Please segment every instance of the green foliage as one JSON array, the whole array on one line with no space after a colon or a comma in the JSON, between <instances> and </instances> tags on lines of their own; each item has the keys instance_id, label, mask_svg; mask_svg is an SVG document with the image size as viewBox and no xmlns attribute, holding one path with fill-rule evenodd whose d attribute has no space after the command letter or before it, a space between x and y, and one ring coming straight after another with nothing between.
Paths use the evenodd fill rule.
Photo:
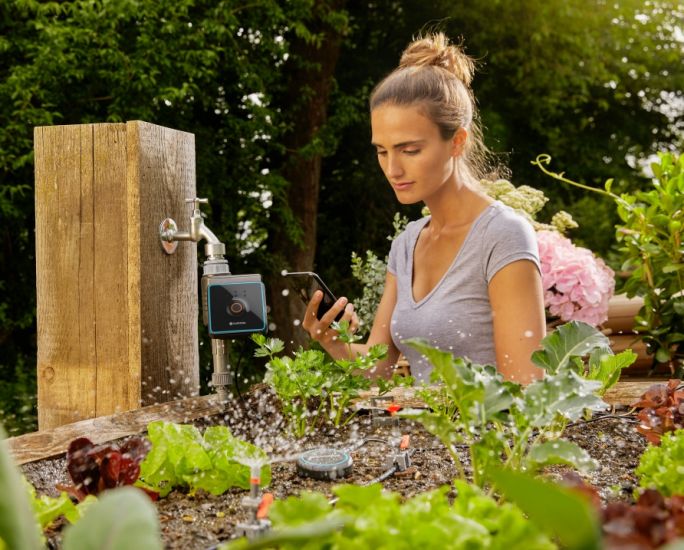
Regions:
<instances>
[{"instance_id":1,"label":"green foliage","mask_svg":"<svg viewBox=\"0 0 684 550\"><path fill-rule=\"evenodd\" d=\"M352 274L362 285L362 295L359 299L353 300L355 310L361 322L358 333L361 336L369 333L384 290L386 275L387 255L382 261L372 250L367 250L365 260L353 251L351 266ZM394 234L387 237L390 241L395 239L404 229L408 223L408 219L397 212L394 216L393 224Z\"/></svg>"},{"instance_id":2,"label":"green foliage","mask_svg":"<svg viewBox=\"0 0 684 550\"><path fill-rule=\"evenodd\" d=\"M649 446L642 455L636 472L641 487L656 489L664 495L668 496L677 495L684 495L684 472L683 468L684 460L684 430L678 430L663 435L659 446Z\"/></svg>"},{"instance_id":3,"label":"green foliage","mask_svg":"<svg viewBox=\"0 0 684 550\"><path fill-rule=\"evenodd\" d=\"M227 549L264 547L266 543L272 547L275 539L279 548L333 548L386 548L409 549L415 548L524 549L552 549L556 547L539 529L526 519L517 507L509 503L500 505L473 486L458 481L454 484L457 494L451 505L447 494L450 488L445 487L415 496L402 503L398 494L384 491L378 483L370 486L339 485L332 490L338 497L334 510L322 494L304 493L299 497L290 497L273 505L271 514L274 530L268 541L237 541L225 547ZM301 535L306 529L311 533L317 525L328 528L302 542ZM294 532L297 537L287 537Z\"/></svg>"},{"instance_id":4,"label":"green foliage","mask_svg":"<svg viewBox=\"0 0 684 550\"><path fill-rule=\"evenodd\" d=\"M88 508L80 522L65 529L63 546L64 550L99 550L103 548L114 550L127 550L131 548L150 550L162 549L161 533L156 508L144 492L133 487L122 487L104 492L97 502Z\"/></svg>"},{"instance_id":5,"label":"green foliage","mask_svg":"<svg viewBox=\"0 0 684 550\"><path fill-rule=\"evenodd\" d=\"M314 37L321 33L309 28L312 0L295 0L284 3L272 0L244 4L231 0L144 0L41 2L26 0L0 4L0 232L0 409L10 431L35 430L35 416L22 411L34 408L35 382L35 278L33 172L33 127L47 125L144 120L195 134L198 194L210 198L212 207L206 224L225 239L229 258L240 258L240 269L266 271L271 255L262 249L271 215L282 210L281 225L290 232L296 228L285 199L287 183L277 170L283 156L281 137L289 125L289 112L274 103L286 86L282 68L289 53L293 27ZM21 372L31 373L27 382L20 377Z\"/></svg>"},{"instance_id":6,"label":"green foliage","mask_svg":"<svg viewBox=\"0 0 684 550\"><path fill-rule=\"evenodd\" d=\"M2 497L0 501L0 548L34 550L42 547L39 537L39 530L28 498L28 494L20 476L11 458L5 442L5 430L0 426L0 493Z\"/></svg>"},{"instance_id":7,"label":"green foliage","mask_svg":"<svg viewBox=\"0 0 684 550\"><path fill-rule=\"evenodd\" d=\"M601 548L601 533L598 520L589 503L582 496L553 484L538 479L526 474L509 470L495 470L490 473L497 488L506 498L517 504L536 526L557 538L563 548L571 550L597 550Z\"/></svg>"},{"instance_id":8,"label":"green foliage","mask_svg":"<svg viewBox=\"0 0 684 550\"><path fill-rule=\"evenodd\" d=\"M8 342L0 346L5 353L0 352L0 422L11 436L18 435L24 432L38 430L36 407L36 359L23 356L15 342Z\"/></svg>"},{"instance_id":9,"label":"green foliage","mask_svg":"<svg viewBox=\"0 0 684 550\"><path fill-rule=\"evenodd\" d=\"M141 469L139 485L159 493L162 497L167 496L172 489L177 487L188 488L192 491L202 489L214 495L222 494L233 486L249 490L250 472L254 469L260 471L262 483L266 485L270 482L271 471L266 453L258 447L234 437L226 426L211 426L202 434L193 425L181 425L169 422L158 421L148 424L148 436L153 447L141 464Z\"/></svg>"},{"instance_id":10,"label":"green foliage","mask_svg":"<svg viewBox=\"0 0 684 550\"><path fill-rule=\"evenodd\" d=\"M75 505L66 492L62 492L59 497L51 497L47 495L38 495L34 487L24 478L25 487L29 495L33 511L37 519L39 526L44 529L60 516L63 516L72 524L81 519L85 512L98 499L93 495L87 495L83 501Z\"/></svg>"},{"instance_id":11,"label":"green foliage","mask_svg":"<svg viewBox=\"0 0 684 550\"><path fill-rule=\"evenodd\" d=\"M623 289L629 297L636 295L643 297L644 305L635 320L637 330L656 361L673 365L684 357L684 268L682 241L684 234L684 155L660 153L658 162L651 165L654 176L650 190L616 194L612 192L612 179L605 182L605 190L598 190L576 182L550 171L545 166L551 161L548 155L541 155L535 163L544 173L562 182L604 195L614 201L621 222L615 227L623 269L630 273Z\"/></svg>"},{"instance_id":12,"label":"green foliage","mask_svg":"<svg viewBox=\"0 0 684 550\"><path fill-rule=\"evenodd\" d=\"M252 339L259 347L254 354L258 357L267 357L265 382L271 386L279 397L284 415L288 418L292 432L298 438L330 421L336 426L346 425L355 415L356 411L347 410L351 400L357 397L360 391L370 388L371 380L361 372L367 371L386 356L387 345L372 346L367 355L360 355L351 360L342 359L331 361L326 354L318 350L300 350L291 357L274 355L283 350L283 343L276 339L267 339L262 335L253 335ZM347 320L333 326L338 332L340 341L350 344L359 337L350 333ZM386 393L393 387L404 382L396 379L382 383Z\"/></svg>"},{"instance_id":13,"label":"green foliage","mask_svg":"<svg viewBox=\"0 0 684 550\"><path fill-rule=\"evenodd\" d=\"M572 322L562 326L542 341L543 350L533 354L535 363L546 370L545 377L526 386L504 380L493 366L474 364L432 347L426 341L415 339L406 342L425 355L433 365L432 381L440 383L435 390L425 388L420 392L432 410L417 414L407 413L443 442L453 457L461 479L466 479L466 472L455 446L460 445L468 447L473 481L479 485L485 485L487 473L492 466L503 464L509 468L535 471L548 464L570 464L584 471L593 469L598 465L586 452L573 443L559 439L568 422L577 420L587 411L600 411L608 406L596 395L613 379L625 362L620 359L614 360L604 335L585 323ZM583 357L587 355L601 366L585 368ZM604 360L595 359L597 351L606 356Z\"/></svg>"},{"instance_id":14,"label":"green foliage","mask_svg":"<svg viewBox=\"0 0 684 550\"><path fill-rule=\"evenodd\" d=\"M602 395L619 380L622 369L631 365L636 359L637 355L630 350L626 350L616 355L612 352L607 337L586 323L572 321L556 328L542 342L542 349L533 353L532 360L536 365L550 373L556 374L560 369L570 368L588 380L593 380L601 382L600 388L596 391L597 395ZM588 356L588 362L584 362L582 358Z\"/></svg>"}]
</instances>

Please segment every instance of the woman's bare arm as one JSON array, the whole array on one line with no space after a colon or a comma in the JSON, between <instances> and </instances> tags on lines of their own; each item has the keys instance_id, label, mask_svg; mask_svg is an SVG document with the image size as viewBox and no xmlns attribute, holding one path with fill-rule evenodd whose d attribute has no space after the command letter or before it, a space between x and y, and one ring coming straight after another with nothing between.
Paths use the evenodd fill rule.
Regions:
<instances>
[{"instance_id":1,"label":"woman's bare arm","mask_svg":"<svg viewBox=\"0 0 684 550\"><path fill-rule=\"evenodd\" d=\"M540 347L540 342L546 334L543 294L540 275L534 263L527 260L519 260L509 264L496 273L489 284L489 295L492 311L494 334L494 342L498 369L506 379L522 384L526 384L543 377L543 371L531 362L531 354Z\"/></svg>"}]
</instances>

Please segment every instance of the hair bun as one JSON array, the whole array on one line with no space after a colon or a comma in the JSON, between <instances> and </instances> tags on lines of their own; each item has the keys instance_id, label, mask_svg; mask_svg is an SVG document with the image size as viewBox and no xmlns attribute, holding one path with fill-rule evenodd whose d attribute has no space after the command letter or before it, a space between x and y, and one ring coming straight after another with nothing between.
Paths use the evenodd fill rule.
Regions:
<instances>
[{"instance_id":1,"label":"hair bun","mask_svg":"<svg viewBox=\"0 0 684 550\"><path fill-rule=\"evenodd\" d=\"M462 51L460 47L449 43L449 38L441 32L416 39L406 48L402 55L399 66L401 68L413 66L419 67L426 66L435 66L440 67L453 74L469 88L472 81L475 67L474 61Z\"/></svg>"}]
</instances>

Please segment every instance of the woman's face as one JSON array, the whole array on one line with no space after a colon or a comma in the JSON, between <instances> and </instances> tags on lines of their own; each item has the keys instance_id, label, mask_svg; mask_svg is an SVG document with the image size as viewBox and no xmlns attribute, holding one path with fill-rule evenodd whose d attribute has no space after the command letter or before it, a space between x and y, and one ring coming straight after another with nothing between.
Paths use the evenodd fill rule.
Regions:
<instances>
[{"instance_id":1,"label":"woman's face","mask_svg":"<svg viewBox=\"0 0 684 550\"><path fill-rule=\"evenodd\" d=\"M411 204L428 199L443 187L449 180L455 182L455 158L460 152L464 134L459 131L454 138L446 141L442 138L438 126L427 118L417 107L386 104L378 107L371 112L372 144L376 147L379 163L386 177L392 186L399 201L403 204Z\"/></svg>"}]
</instances>

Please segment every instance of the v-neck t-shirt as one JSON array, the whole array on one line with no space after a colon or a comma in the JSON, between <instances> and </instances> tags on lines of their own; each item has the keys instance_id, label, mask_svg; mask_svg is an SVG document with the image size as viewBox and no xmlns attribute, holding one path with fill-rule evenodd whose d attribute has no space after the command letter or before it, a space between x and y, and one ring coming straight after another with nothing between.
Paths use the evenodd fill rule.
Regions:
<instances>
[{"instance_id":1,"label":"v-neck t-shirt","mask_svg":"<svg viewBox=\"0 0 684 550\"><path fill-rule=\"evenodd\" d=\"M414 253L419 234L430 220L429 216L409 223L403 232L392 243L387 268L397 279L397 300L391 320L391 335L396 347L406 356L416 383L429 382L432 366L424 355L402 343L405 339L417 337L427 340L429 344L444 351L450 351L455 357L466 357L475 363L495 365L495 356L491 306L488 293L488 284L499 270L514 261L530 260L540 269L538 249L535 232L530 223L508 206L496 201L491 204L473 221L467 235L450 266L442 278L427 295L418 302L414 300L412 284Z\"/></svg>"}]
</instances>

